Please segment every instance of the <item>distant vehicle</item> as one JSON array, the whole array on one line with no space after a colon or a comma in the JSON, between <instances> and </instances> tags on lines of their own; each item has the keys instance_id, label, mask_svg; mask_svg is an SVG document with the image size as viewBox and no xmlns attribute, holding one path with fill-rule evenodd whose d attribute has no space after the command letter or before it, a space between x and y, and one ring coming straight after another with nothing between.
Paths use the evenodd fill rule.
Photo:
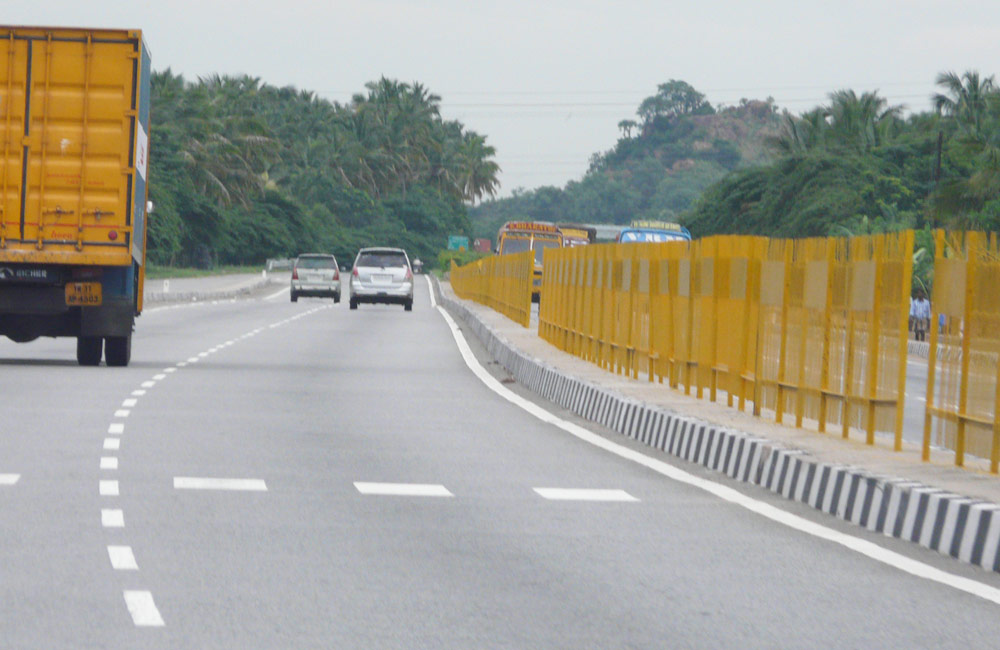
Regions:
<instances>
[{"instance_id":1,"label":"distant vehicle","mask_svg":"<svg viewBox=\"0 0 1000 650\"><path fill-rule=\"evenodd\" d=\"M490 253L492 249L492 244L489 238L476 238L473 242L473 249L477 252Z\"/></svg>"},{"instance_id":2,"label":"distant vehicle","mask_svg":"<svg viewBox=\"0 0 1000 650\"><path fill-rule=\"evenodd\" d=\"M581 224L561 223L557 225L563 236L563 247L572 247L596 243L597 239L597 229L593 226Z\"/></svg>"},{"instance_id":3,"label":"distant vehicle","mask_svg":"<svg viewBox=\"0 0 1000 650\"><path fill-rule=\"evenodd\" d=\"M6 150L0 161L3 188L0 194L0 333L19 343L42 337L76 337L76 358L82 366L98 366L103 358L108 366L128 366L134 322L142 310L146 255L147 189L150 122L150 56L140 31L72 28L0 27L0 54L6 63L0 66L0 84L4 117L0 122L0 137Z\"/></svg>"},{"instance_id":4,"label":"distant vehicle","mask_svg":"<svg viewBox=\"0 0 1000 650\"><path fill-rule=\"evenodd\" d=\"M534 252L535 261L533 277L532 294L532 302L539 302L542 282L542 270L543 252L545 248L558 248L563 246L563 235L559 228L554 224L546 222L508 222L498 231L497 244L497 254L502 255L524 252L530 250Z\"/></svg>"},{"instance_id":5,"label":"distant vehicle","mask_svg":"<svg viewBox=\"0 0 1000 650\"><path fill-rule=\"evenodd\" d=\"M332 297L335 303L339 303L341 296L341 286L338 262L332 254L304 254L298 256L293 264L291 280L291 301L296 303L300 296Z\"/></svg>"},{"instance_id":6,"label":"distant vehicle","mask_svg":"<svg viewBox=\"0 0 1000 650\"><path fill-rule=\"evenodd\" d=\"M622 229L617 238L619 243L644 242L691 241L690 232L684 227L677 223L639 220L633 221L630 226Z\"/></svg>"},{"instance_id":7,"label":"distant vehicle","mask_svg":"<svg viewBox=\"0 0 1000 650\"><path fill-rule=\"evenodd\" d=\"M355 259L350 282L350 309L355 310L360 303L376 303L403 304L405 311L411 311L413 303L413 275L408 256L403 249L393 248L365 248L360 250Z\"/></svg>"}]
</instances>

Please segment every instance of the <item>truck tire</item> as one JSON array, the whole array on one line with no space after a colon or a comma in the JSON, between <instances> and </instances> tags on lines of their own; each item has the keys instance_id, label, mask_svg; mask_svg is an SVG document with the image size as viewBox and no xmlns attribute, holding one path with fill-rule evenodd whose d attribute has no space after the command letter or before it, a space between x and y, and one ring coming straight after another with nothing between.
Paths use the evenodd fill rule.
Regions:
<instances>
[{"instance_id":1,"label":"truck tire","mask_svg":"<svg viewBox=\"0 0 1000 650\"><path fill-rule=\"evenodd\" d=\"M107 366L112 367L124 367L129 365L131 353L131 335L126 336L112 337L105 337L105 358Z\"/></svg>"},{"instance_id":2,"label":"truck tire","mask_svg":"<svg viewBox=\"0 0 1000 650\"><path fill-rule=\"evenodd\" d=\"M103 339L100 337L87 337L81 336L77 338L77 357L78 363L82 366L96 366L100 364L103 351Z\"/></svg>"}]
</instances>

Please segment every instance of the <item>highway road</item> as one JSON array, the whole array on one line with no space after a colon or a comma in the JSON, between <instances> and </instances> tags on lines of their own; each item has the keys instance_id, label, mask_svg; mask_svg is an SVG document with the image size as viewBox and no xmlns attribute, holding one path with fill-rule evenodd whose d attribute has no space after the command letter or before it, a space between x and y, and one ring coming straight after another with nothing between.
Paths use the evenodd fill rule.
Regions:
<instances>
[{"instance_id":1,"label":"highway road","mask_svg":"<svg viewBox=\"0 0 1000 650\"><path fill-rule=\"evenodd\" d=\"M421 281L413 311L308 299L291 304L287 292L263 299L150 309L138 321L130 368L77 367L72 339L0 345L0 647L18 648L363 648L994 647L1000 577L898 541L868 534L808 509L676 461L589 425L599 441L607 439L690 473L697 481L682 482L583 440L519 407L476 377ZM917 568L950 576L934 582L892 566L896 553ZM847 534L878 550L865 556L836 541ZM727 485L739 499L717 497L697 482ZM987 598L969 594L968 580L986 586ZM789 514L768 518L757 514L776 506Z\"/></svg>"}]
</instances>

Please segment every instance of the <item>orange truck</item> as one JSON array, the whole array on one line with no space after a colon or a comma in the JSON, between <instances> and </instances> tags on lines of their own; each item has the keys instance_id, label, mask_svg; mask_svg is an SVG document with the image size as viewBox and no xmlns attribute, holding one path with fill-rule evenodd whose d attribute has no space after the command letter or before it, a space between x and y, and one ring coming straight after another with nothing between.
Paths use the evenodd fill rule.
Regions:
<instances>
[{"instance_id":1,"label":"orange truck","mask_svg":"<svg viewBox=\"0 0 1000 650\"><path fill-rule=\"evenodd\" d=\"M3 150L0 171L0 333L19 343L42 337L76 337L78 363L97 366L103 357L108 366L127 366L131 356L131 339L136 317L141 313L146 245L150 96L150 55L139 30L23 27L0 27L0 131Z\"/></svg>"}]
</instances>

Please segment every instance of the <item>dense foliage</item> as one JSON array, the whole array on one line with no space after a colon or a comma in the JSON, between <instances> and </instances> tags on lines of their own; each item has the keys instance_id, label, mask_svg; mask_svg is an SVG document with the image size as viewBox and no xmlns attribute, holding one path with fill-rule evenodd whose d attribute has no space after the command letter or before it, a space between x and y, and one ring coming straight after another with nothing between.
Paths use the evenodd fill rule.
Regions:
<instances>
[{"instance_id":1,"label":"dense foliage","mask_svg":"<svg viewBox=\"0 0 1000 650\"><path fill-rule=\"evenodd\" d=\"M639 121L623 120L618 124L622 134L614 149L593 156L588 171L581 180L569 182L565 188L545 187L529 191L515 190L512 197L486 202L470 211L476 236L493 237L504 221L518 219L624 224L636 219L675 220L692 206L705 189L735 170L772 159L772 153L766 143L779 132L780 118L772 102L743 100L736 106L714 108L702 94L683 81L672 80L659 86L656 94L643 100L637 111Z\"/></svg>"},{"instance_id":2,"label":"dense foliage","mask_svg":"<svg viewBox=\"0 0 1000 650\"><path fill-rule=\"evenodd\" d=\"M1000 230L1000 91L992 78L971 71L963 74L943 73L936 79L941 91L933 97L935 110L904 115L900 106L891 106L876 92L835 91L829 95L829 103L798 115L776 113L772 101L742 101L738 107L715 108L685 82L670 81L639 105L639 121L620 121L622 136L613 150L594 156L588 174L562 189L551 187L515 192L512 198L486 202L472 211L477 236L492 236L502 221L515 218L621 224L637 218L674 218L688 226L696 237L727 232L789 237L860 234L907 228L924 229L917 238L920 246L929 243L928 227Z\"/></svg>"},{"instance_id":3,"label":"dense foliage","mask_svg":"<svg viewBox=\"0 0 1000 650\"><path fill-rule=\"evenodd\" d=\"M333 252L348 263L361 245L405 246L412 256L432 260L450 234L470 234L465 203L496 192L498 167L484 137L439 116L440 98L418 83L406 84L384 78L366 85L366 91L343 105L318 98L312 92L269 86L252 77L211 77L191 84L169 70L155 73L152 80L152 146L149 195L155 206L150 223L148 256L152 263L178 265L257 264L269 257L291 256L301 252Z\"/></svg>"},{"instance_id":4,"label":"dense foliage","mask_svg":"<svg viewBox=\"0 0 1000 650\"><path fill-rule=\"evenodd\" d=\"M936 110L903 117L901 107L890 106L876 92L859 95L847 89L830 94L830 103L797 116L785 113L781 133L770 140L778 157L773 163L734 174L709 189L685 219L695 234L743 232L789 236L861 234L907 228L949 227L997 230L1000 226L1000 96L991 76L984 79L971 70L963 75L943 72L936 81L943 91L933 97Z\"/></svg>"}]
</instances>

